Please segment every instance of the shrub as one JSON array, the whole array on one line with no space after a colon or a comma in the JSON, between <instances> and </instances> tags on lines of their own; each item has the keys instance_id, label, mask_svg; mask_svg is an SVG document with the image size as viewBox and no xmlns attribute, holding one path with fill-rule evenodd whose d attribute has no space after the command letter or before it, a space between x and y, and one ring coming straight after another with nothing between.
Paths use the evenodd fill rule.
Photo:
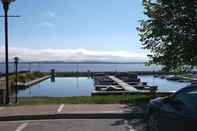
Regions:
<instances>
[{"instance_id":1,"label":"shrub","mask_svg":"<svg viewBox=\"0 0 197 131\"><path fill-rule=\"evenodd\" d=\"M18 77L18 81L21 82L26 82L26 74L19 74Z\"/></svg>"},{"instance_id":2,"label":"shrub","mask_svg":"<svg viewBox=\"0 0 197 131\"><path fill-rule=\"evenodd\" d=\"M36 77L30 73L26 73L26 79L29 80L34 80Z\"/></svg>"},{"instance_id":3,"label":"shrub","mask_svg":"<svg viewBox=\"0 0 197 131\"><path fill-rule=\"evenodd\" d=\"M44 76L44 73L40 72L32 72L31 74L35 77L40 77Z\"/></svg>"}]
</instances>

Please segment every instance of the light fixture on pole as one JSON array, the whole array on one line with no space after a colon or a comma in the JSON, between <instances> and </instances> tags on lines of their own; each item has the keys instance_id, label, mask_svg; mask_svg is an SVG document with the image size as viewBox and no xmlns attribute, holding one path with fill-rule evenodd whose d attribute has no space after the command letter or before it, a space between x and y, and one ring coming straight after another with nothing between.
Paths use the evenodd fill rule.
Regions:
<instances>
[{"instance_id":1,"label":"light fixture on pole","mask_svg":"<svg viewBox=\"0 0 197 131\"><path fill-rule=\"evenodd\" d=\"M2 4L3 4L4 14L5 14L4 18L5 24L4 22L5 26L4 24L5 28L5 58L6 70L5 74L6 72L6 104L9 104L9 64L8 57L9 59L8 54L8 12L10 3L16 1L14 0L1 0Z\"/></svg>"}]
</instances>

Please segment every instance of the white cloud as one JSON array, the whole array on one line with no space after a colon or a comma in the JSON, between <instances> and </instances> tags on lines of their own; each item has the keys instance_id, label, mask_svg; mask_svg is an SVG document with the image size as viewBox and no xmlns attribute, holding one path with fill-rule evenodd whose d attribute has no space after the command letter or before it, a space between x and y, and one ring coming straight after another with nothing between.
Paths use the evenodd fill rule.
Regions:
<instances>
[{"instance_id":1,"label":"white cloud","mask_svg":"<svg viewBox=\"0 0 197 131\"><path fill-rule=\"evenodd\" d=\"M55 26L52 22L44 22L40 25L47 27L50 27L51 28Z\"/></svg>"},{"instance_id":2,"label":"white cloud","mask_svg":"<svg viewBox=\"0 0 197 131\"><path fill-rule=\"evenodd\" d=\"M55 26L54 22L52 22L54 18L55 16L56 18L56 13L51 11L47 11L49 12L45 12L45 14L43 15L45 15L44 19L39 25L40 27L44 27L51 28Z\"/></svg>"},{"instance_id":3,"label":"white cloud","mask_svg":"<svg viewBox=\"0 0 197 131\"><path fill-rule=\"evenodd\" d=\"M49 11L48 10L47 15L51 17L56 17L56 13L51 11Z\"/></svg>"},{"instance_id":4,"label":"white cloud","mask_svg":"<svg viewBox=\"0 0 197 131\"><path fill-rule=\"evenodd\" d=\"M133 62L144 61L148 58L146 58L146 54L133 53L124 51L99 51L83 49L37 49L19 48L9 48L9 58L11 59L16 56L19 57L20 57L21 60L26 61L104 61L123 62ZM4 59L4 48L0 47L0 61L3 61Z\"/></svg>"}]
</instances>

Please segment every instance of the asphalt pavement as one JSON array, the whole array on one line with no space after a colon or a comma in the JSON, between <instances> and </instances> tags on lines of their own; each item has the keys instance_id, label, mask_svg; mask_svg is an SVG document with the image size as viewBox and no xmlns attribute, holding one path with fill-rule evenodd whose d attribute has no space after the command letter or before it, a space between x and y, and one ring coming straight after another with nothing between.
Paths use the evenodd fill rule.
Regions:
<instances>
[{"instance_id":1,"label":"asphalt pavement","mask_svg":"<svg viewBox=\"0 0 197 131\"><path fill-rule=\"evenodd\" d=\"M126 120L124 119L64 119L60 120L52 120L32 121L20 121L4 122L0 122L0 131L146 131L145 128L145 123L143 120L139 119Z\"/></svg>"},{"instance_id":2,"label":"asphalt pavement","mask_svg":"<svg viewBox=\"0 0 197 131\"><path fill-rule=\"evenodd\" d=\"M142 106L121 104L84 104L72 105L64 104L60 104L58 105L48 105L18 106L4 107L0 107L0 121L5 121L26 120L33 120L54 119L69 119L67 118L74 119L89 119L87 118L94 119L99 119L97 118L104 119L115 119L136 118L140 118L144 117L145 106Z\"/></svg>"}]
</instances>

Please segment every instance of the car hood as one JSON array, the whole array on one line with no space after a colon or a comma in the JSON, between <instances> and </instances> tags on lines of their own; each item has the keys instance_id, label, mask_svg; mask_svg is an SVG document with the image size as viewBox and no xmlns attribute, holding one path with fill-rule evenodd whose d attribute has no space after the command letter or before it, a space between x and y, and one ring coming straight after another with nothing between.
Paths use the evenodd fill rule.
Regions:
<instances>
[{"instance_id":1,"label":"car hood","mask_svg":"<svg viewBox=\"0 0 197 131\"><path fill-rule=\"evenodd\" d=\"M155 99L154 99L150 101L149 106L149 107L153 107L159 109L160 109L164 106L161 105L163 105L163 101L167 98L169 97L160 97ZM188 114L184 114L184 117L194 120L197 122L197 112L195 111L187 110L186 113Z\"/></svg>"}]
</instances>

